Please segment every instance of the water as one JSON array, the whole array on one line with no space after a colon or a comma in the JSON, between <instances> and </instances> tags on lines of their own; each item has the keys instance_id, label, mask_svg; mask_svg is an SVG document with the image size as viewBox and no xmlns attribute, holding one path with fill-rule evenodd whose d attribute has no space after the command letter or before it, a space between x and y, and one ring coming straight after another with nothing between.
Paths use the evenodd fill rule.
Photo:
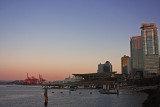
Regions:
<instances>
[{"instance_id":1,"label":"water","mask_svg":"<svg viewBox=\"0 0 160 107\"><path fill-rule=\"evenodd\" d=\"M144 101L147 96L146 94L140 93L130 94L128 93L120 92L120 95L108 94L110 95L105 94L101 94L97 91L99 90L88 90L80 89L76 91L71 91L71 94L69 94L69 91L65 89L49 89L48 92L48 100L49 98L48 106L46 107L141 107L143 101ZM44 91L41 86L26 86L16 85L10 86L4 85L0 85L0 107L44 107ZM82 92L81 93L81 94L78 93ZM89 93L92 92L92 94Z\"/></svg>"}]
</instances>

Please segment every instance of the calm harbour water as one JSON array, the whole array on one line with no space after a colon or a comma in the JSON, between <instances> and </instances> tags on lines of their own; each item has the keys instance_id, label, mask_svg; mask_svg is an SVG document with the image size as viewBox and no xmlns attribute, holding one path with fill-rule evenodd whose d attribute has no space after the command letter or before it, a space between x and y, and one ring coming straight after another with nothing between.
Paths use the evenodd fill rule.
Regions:
<instances>
[{"instance_id":1,"label":"calm harbour water","mask_svg":"<svg viewBox=\"0 0 160 107\"><path fill-rule=\"evenodd\" d=\"M64 89L49 89L48 92L48 100L49 98L48 106L46 107L141 107L142 103L148 95L141 93L134 93L134 94L122 92L121 91L119 95L109 94L101 94L97 91L99 90L88 90L80 89L76 91L71 91L71 94L69 94L69 91ZM44 107L44 91L41 86L37 86L9 85L0 85L0 107ZM81 94L78 93L82 92L81 93ZM92 94L89 93L92 92Z\"/></svg>"}]
</instances>

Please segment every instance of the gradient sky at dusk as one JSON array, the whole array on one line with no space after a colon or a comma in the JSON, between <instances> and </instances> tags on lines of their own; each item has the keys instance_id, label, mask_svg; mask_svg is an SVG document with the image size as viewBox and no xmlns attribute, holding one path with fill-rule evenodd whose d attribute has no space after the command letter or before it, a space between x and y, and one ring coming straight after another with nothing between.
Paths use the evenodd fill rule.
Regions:
<instances>
[{"instance_id":1,"label":"gradient sky at dusk","mask_svg":"<svg viewBox=\"0 0 160 107\"><path fill-rule=\"evenodd\" d=\"M97 72L97 67L100 62L104 64L107 59L111 62L113 67L113 71L121 72L121 57L124 55L130 55L130 37L136 35L140 35L140 27L141 23L156 23L160 29L160 0L0 0L0 80L22 80L26 78L26 74L29 73L30 76L35 76L36 78L40 74L48 80L62 80L70 74L77 73L93 73Z\"/></svg>"}]
</instances>

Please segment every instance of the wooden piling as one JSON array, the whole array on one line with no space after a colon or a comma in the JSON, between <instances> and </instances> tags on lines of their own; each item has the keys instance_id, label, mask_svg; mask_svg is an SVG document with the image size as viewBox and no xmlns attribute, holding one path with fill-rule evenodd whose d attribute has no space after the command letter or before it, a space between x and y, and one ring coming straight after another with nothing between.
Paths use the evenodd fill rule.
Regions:
<instances>
[{"instance_id":1,"label":"wooden piling","mask_svg":"<svg viewBox=\"0 0 160 107\"><path fill-rule=\"evenodd\" d=\"M45 100L44 105L47 106L48 104L48 87L46 85L44 88L44 94Z\"/></svg>"}]
</instances>

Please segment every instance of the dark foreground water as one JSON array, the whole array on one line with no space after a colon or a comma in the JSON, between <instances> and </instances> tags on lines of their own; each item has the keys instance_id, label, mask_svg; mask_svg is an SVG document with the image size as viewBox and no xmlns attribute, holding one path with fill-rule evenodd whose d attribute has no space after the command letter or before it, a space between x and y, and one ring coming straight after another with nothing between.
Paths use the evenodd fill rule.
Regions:
<instances>
[{"instance_id":1,"label":"dark foreground water","mask_svg":"<svg viewBox=\"0 0 160 107\"><path fill-rule=\"evenodd\" d=\"M76 91L72 91L70 95L69 92L70 91L63 89L49 89L48 92L49 101L47 107L141 107L142 103L148 95L141 93L136 93L132 94L130 93L120 92L120 95L115 95L111 94L109 95L105 94L101 94L97 91L99 90L88 90L80 89ZM5 85L0 85L0 107L44 107L44 90L39 86L27 86L15 85L11 86ZM92 94L89 93L92 92Z\"/></svg>"}]
</instances>

